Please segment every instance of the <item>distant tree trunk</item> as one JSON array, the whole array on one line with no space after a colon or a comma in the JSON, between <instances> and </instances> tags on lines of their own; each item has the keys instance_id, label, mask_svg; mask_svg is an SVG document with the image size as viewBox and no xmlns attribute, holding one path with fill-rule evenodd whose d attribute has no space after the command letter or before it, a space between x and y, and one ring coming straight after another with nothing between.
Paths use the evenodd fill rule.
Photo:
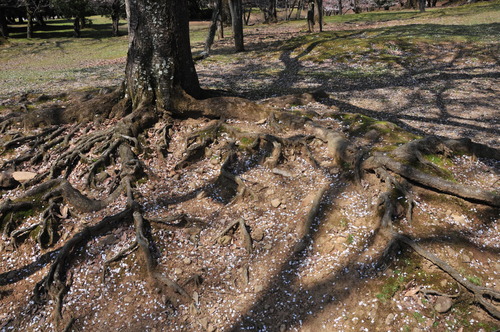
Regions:
<instances>
[{"instance_id":1,"label":"distant tree trunk","mask_svg":"<svg viewBox=\"0 0 500 332\"><path fill-rule=\"evenodd\" d=\"M342 0L338 0L339 15L343 15L343 11Z\"/></svg>"},{"instance_id":2,"label":"distant tree trunk","mask_svg":"<svg viewBox=\"0 0 500 332\"><path fill-rule=\"evenodd\" d=\"M425 12L426 0L418 0L419 2L419 8L420 12Z\"/></svg>"},{"instance_id":3,"label":"distant tree trunk","mask_svg":"<svg viewBox=\"0 0 500 332\"><path fill-rule=\"evenodd\" d=\"M322 32L323 30L323 0L315 0L316 4L317 10L316 10L318 18L319 31Z\"/></svg>"},{"instance_id":4,"label":"distant tree trunk","mask_svg":"<svg viewBox=\"0 0 500 332\"><path fill-rule=\"evenodd\" d=\"M419 0L408 0L405 5L405 8L411 8L416 9L416 2Z\"/></svg>"},{"instance_id":5,"label":"distant tree trunk","mask_svg":"<svg viewBox=\"0 0 500 332\"><path fill-rule=\"evenodd\" d=\"M299 2L297 6L296 19L300 19L302 10L303 10L304 6L304 1L306 0L299 0Z\"/></svg>"},{"instance_id":6,"label":"distant tree trunk","mask_svg":"<svg viewBox=\"0 0 500 332\"><path fill-rule=\"evenodd\" d=\"M269 22L277 22L277 7L276 0L269 0L268 9L269 16L268 19Z\"/></svg>"},{"instance_id":7,"label":"distant tree trunk","mask_svg":"<svg viewBox=\"0 0 500 332\"><path fill-rule=\"evenodd\" d=\"M7 21L5 14L5 12L3 8L0 8L0 36L6 38L9 36L9 32L8 28Z\"/></svg>"},{"instance_id":8,"label":"distant tree trunk","mask_svg":"<svg viewBox=\"0 0 500 332\"><path fill-rule=\"evenodd\" d=\"M221 13L222 5L222 1L220 0L215 0L213 4L213 9L211 21L209 28L209 31L206 39L205 44L204 50L205 56L208 56L216 34L218 22L219 22Z\"/></svg>"},{"instance_id":9,"label":"distant tree trunk","mask_svg":"<svg viewBox=\"0 0 500 332\"><path fill-rule=\"evenodd\" d=\"M313 32L314 30L314 23L315 25L314 16L314 10L315 4L314 6L314 1L309 1L308 4L307 16L308 30L309 32Z\"/></svg>"},{"instance_id":10,"label":"distant tree trunk","mask_svg":"<svg viewBox=\"0 0 500 332\"><path fill-rule=\"evenodd\" d=\"M242 4L241 0L229 0L229 4L231 15L233 32L236 52L240 52L244 51L243 32Z\"/></svg>"},{"instance_id":11,"label":"distant tree trunk","mask_svg":"<svg viewBox=\"0 0 500 332\"><path fill-rule=\"evenodd\" d=\"M82 17L80 17L80 29L85 29L87 26L87 21L84 16Z\"/></svg>"},{"instance_id":12,"label":"distant tree trunk","mask_svg":"<svg viewBox=\"0 0 500 332\"><path fill-rule=\"evenodd\" d=\"M116 37L117 36L119 36L119 15L113 15L111 16L112 22L112 35Z\"/></svg>"},{"instance_id":13,"label":"distant tree trunk","mask_svg":"<svg viewBox=\"0 0 500 332\"><path fill-rule=\"evenodd\" d=\"M81 21L79 17L77 17L74 19L73 26L73 35L75 38L79 38L81 35L81 27L80 25Z\"/></svg>"},{"instance_id":14,"label":"distant tree trunk","mask_svg":"<svg viewBox=\"0 0 500 332\"><path fill-rule=\"evenodd\" d=\"M112 35L114 36L118 36L119 34L119 29L120 9L120 1L114 1L111 7L112 30Z\"/></svg>"},{"instance_id":15,"label":"distant tree trunk","mask_svg":"<svg viewBox=\"0 0 500 332\"><path fill-rule=\"evenodd\" d=\"M33 13L32 9L28 6L26 6L27 24L27 37L28 39L33 37Z\"/></svg>"},{"instance_id":16,"label":"distant tree trunk","mask_svg":"<svg viewBox=\"0 0 500 332\"><path fill-rule=\"evenodd\" d=\"M192 57L189 36L189 25L187 4L185 0L171 0L167 1L147 0L128 0L130 32L129 37L129 47L126 68L126 89L128 97L132 103L133 109L145 109L172 110L176 89L180 88L190 95L196 98L201 96L201 90ZM150 13L162 13L162 15L155 15L153 20Z\"/></svg>"}]
</instances>

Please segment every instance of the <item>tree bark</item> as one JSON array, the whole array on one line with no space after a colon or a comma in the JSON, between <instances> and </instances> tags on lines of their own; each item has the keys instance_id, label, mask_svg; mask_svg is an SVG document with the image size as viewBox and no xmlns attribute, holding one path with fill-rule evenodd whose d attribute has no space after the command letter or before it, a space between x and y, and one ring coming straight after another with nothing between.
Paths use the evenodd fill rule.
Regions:
<instances>
[{"instance_id":1,"label":"tree bark","mask_svg":"<svg viewBox=\"0 0 500 332\"><path fill-rule=\"evenodd\" d=\"M323 30L323 0L315 0L316 3L318 20L319 30L321 33Z\"/></svg>"},{"instance_id":2,"label":"tree bark","mask_svg":"<svg viewBox=\"0 0 500 332\"><path fill-rule=\"evenodd\" d=\"M242 4L241 0L229 0L229 3L231 15L232 25L234 37L235 47L236 52L240 52L244 51L243 32Z\"/></svg>"},{"instance_id":3,"label":"tree bark","mask_svg":"<svg viewBox=\"0 0 500 332\"><path fill-rule=\"evenodd\" d=\"M134 109L155 107L160 110L167 110L172 111L173 101L176 89L180 88L193 97L198 98L202 92L195 69L190 47L188 14L186 0L157 1L153 0L127 0L127 6L129 15L129 47L126 68L126 91ZM152 18L151 13L156 13Z\"/></svg>"},{"instance_id":4,"label":"tree bark","mask_svg":"<svg viewBox=\"0 0 500 332\"><path fill-rule=\"evenodd\" d=\"M29 6L26 6L27 24L27 37L28 39L33 37L33 12Z\"/></svg>"},{"instance_id":5,"label":"tree bark","mask_svg":"<svg viewBox=\"0 0 500 332\"><path fill-rule=\"evenodd\" d=\"M207 57L209 55L212 44L213 44L217 29L217 25L221 14L222 5L222 1L220 0L215 0L214 3L214 7L213 9L211 21L208 34L205 43L204 51Z\"/></svg>"}]
</instances>

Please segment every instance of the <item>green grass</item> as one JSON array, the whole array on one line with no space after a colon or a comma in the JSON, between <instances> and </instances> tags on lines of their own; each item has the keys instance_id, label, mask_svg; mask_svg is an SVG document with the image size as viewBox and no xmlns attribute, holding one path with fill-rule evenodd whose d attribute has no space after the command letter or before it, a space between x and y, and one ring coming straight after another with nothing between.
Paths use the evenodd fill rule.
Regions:
<instances>
[{"instance_id":1,"label":"green grass","mask_svg":"<svg viewBox=\"0 0 500 332\"><path fill-rule=\"evenodd\" d=\"M296 36L281 44L275 44L263 50L236 54L225 51L203 61L221 63L237 63L249 56L261 58L265 64L285 55L291 60L300 63L307 61L325 65L314 70L302 68L295 73L296 77L311 78L319 82L333 79L351 82L372 82L393 80L417 68L424 68L431 63L435 63L458 52L463 55L455 61L469 61L496 64L496 54L500 53L500 0L456 7L433 9L420 13L414 10L386 11L329 17L325 17L325 32ZM28 90L56 82L76 82L82 77L92 77L92 82L100 82L107 78L116 79L123 75L123 60L126 56L128 44L125 21L121 22L120 30L124 34L119 37L111 37L111 22L108 18L93 16L91 25L82 31L82 38L73 38L72 20L59 20L47 21L47 27L36 31L32 39L25 39L25 25L14 25L10 38L0 46L0 90L7 91L3 84L9 87L24 87ZM206 36L208 22L192 22L191 27L191 42L195 51L201 50ZM254 70L263 77L274 77L284 70L281 66L264 66ZM277 27L306 25L304 20L278 23ZM245 34L257 34L261 24L245 28ZM230 29L225 29L226 38L231 38ZM100 68L111 68L102 74ZM338 24L343 24L343 29L335 29ZM118 61L119 65L111 66L112 61Z\"/></svg>"}]
</instances>

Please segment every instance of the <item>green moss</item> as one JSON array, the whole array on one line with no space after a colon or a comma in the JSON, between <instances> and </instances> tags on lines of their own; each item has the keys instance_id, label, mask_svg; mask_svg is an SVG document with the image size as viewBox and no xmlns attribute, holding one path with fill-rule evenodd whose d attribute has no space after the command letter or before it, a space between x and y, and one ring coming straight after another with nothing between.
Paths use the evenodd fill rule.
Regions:
<instances>
[{"instance_id":1,"label":"green moss","mask_svg":"<svg viewBox=\"0 0 500 332\"><path fill-rule=\"evenodd\" d=\"M397 270L392 274L394 275L389 276L384 284L381 289L379 293L376 294L376 296L383 304L393 297L398 290L402 287L405 280L405 277L401 273L401 271Z\"/></svg>"},{"instance_id":2,"label":"green moss","mask_svg":"<svg viewBox=\"0 0 500 332\"><path fill-rule=\"evenodd\" d=\"M429 154L431 155L424 155L424 158L433 163L439 166L452 166L452 162L447 158L441 155L433 154Z\"/></svg>"},{"instance_id":3,"label":"green moss","mask_svg":"<svg viewBox=\"0 0 500 332\"><path fill-rule=\"evenodd\" d=\"M255 142L255 137L245 136L239 138L240 144L238 145L242 148L246 148L252 146Z\"/></svg>"},{"instance_id":4,"label":"green moss","mask_svg":"<svg viewBox=\"0 0 500 332\"><path fill-rule=\"evenodd\" d=\"M425 322L427 318L419 312L415 312L414 311L413 316L416 320L419 323L423 323Z\"/></svg>"},{"instance_id":5,"label":"green moss","mask_svg":"<svg viewBox=\"0 0 500 332\"><path fill-rule=\"evenodd\" d=\"M482 286L482 280L481 278L474 275L469 275L465 277L467 278L466 279L472 283L478 286Z\"/></svg>"},{"instance_id":6,"label":"green moss","mask_svg":"<svg viewBox=\"0 0 500 332\"><path fill-rule=\"evenodd\" d=\"M352 244L354 241L354 236L351 234L349 234L346 240L347 245L348 244Z\"/></svg>"}]
</instances>

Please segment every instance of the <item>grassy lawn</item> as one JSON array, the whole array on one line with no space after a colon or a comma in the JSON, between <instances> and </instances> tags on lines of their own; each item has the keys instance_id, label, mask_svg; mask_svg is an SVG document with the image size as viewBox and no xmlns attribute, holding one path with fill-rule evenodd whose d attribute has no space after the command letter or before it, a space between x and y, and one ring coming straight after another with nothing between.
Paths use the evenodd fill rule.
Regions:
<instances>
[{"instance_id":1,"label":"grassy lawn","mask_svg":"<svg viewBox=\"0 0 500 332\"><path fill-rule=\"evenodd\" d=\"M408 10L373 12L351 15L325 17L325 32L295 36L281 45L258 51L235 55L231 52L218 53L208 61L229 63L250 56L277 59L284 52L289 52L291 57L301 61L310 61L318 63L335 63L330 71L302 74L315 76L319 79L327 79L333 75L354 78L381 76L427 61L420 56L431 49L435 51L441 47L460 44L466 49L470 59L491 61L491 54L499 51L500 31L500 0L458 7L430 9L423 13ZM11 37L0 49L0 95L29 90L37 90L55 84L64 84L90 77L94 84L116 82L123 73L123 64L127 49L126 23L122 21L120 28L123 35L119 37L111 37L111 23L109 18L89 17L92 23L82 31L82 38L72 38L72 20L53 20L42 30L38 29L32 39L25 39L25 25L14 25ZM191 22L191 39L194 50L200 50L206 37L208 22ZM283 29L302 26L306 23L302 20L281 23L275 26ZM254 25L245 29L247 34L259 35L258 29L267 28L272 30L273 26ZM226 38L230 38L230 29L226 28Z\"/></svg>"}]
</instances>

